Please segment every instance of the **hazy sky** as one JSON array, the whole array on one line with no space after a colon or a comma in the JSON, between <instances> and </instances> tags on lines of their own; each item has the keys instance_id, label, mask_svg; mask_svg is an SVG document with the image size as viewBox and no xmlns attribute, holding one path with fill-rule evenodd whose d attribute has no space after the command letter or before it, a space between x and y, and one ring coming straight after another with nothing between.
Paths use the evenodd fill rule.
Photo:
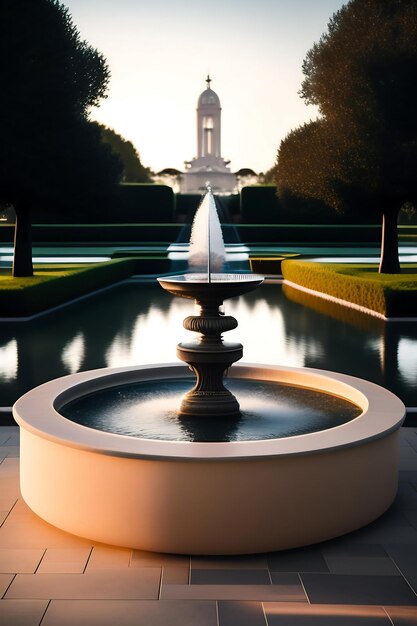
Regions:
<instances>
[{"instance_id":1,"label":"hazy sky","mask_svg":"<svg viewBox=\"0 0 417 626\"><path fill-rule=\"evenodd\" d=\"M107 99L92 113L92 117L111 127L135 144L143 163L156 171L168 167L183 169L184 161L196 157L196 108L198 96L205 88L205 77L209 71L212 78L211 88L219 95L222 108L222 157L231 160L232 172L247 166L258 172L267 170L273 165L280 141L291 129L316 116L315 108L306 106L298 94L302 79L301 65L307 51L326 29L329 17L344 4L342 0L196 0L61 0L69 9L82 37L104 54L110 67L112 77Z\"/></svg>"}]
</instances>

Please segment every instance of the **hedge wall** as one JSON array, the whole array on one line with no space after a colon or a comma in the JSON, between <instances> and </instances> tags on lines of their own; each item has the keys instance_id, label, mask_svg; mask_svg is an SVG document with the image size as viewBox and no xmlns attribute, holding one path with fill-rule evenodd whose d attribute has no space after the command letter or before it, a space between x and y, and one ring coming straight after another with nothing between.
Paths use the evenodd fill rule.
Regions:
<instances>
[{"instance_id":1,"label":"hedge wall","mask_svg":"<svg viewBox=\"0 0 417 626\"><path fill-rule=\"evenodd\" d=\"M59 245L64 244L90 244L113 243L126 243L130 245L136 245L142 243L161 243L168 244L176 241L183 227L179 224L153 224L35 224L32 228L32 237L35 244L41 243ZM12 244L14 235L14 225L0 224L0 242Z\"/></svg>"},{"instance_id":2,"label":"hedge wall","mask_svg":"<svg viewBox=\"0 0 417 626\"><path fill-rule=\"evenodd\" d=\"M174 213L175 199L173 191L169 186L145 183L124 183L119 185L114 198L108 201L107 206L98 206L94 204L88 207L59 208L54 212L43 210L41 206L34 211L33 222L39 224L44 223L71 224L84 223L82 224L111 223L169 223L174 221Z\"/></svg>"},{"instance_id":3,"label":"hedge wall","mask_svg":"<svg viewBox=\"0 0 417 626\"><path fill-rule=\"evenodd\" d=\"M243 187L240 194L240 211L242 224L276 224L280 223L282 208L280 203L276 194L276 186L264 185L262 186L251 186Z\"/></svg>"},{"instance_id":4,"label":"hedge wall","mask_svg":"<svg viewBox=\"0 0 417 626\"><path fill-rule=\"evenodd\" d=\"M168 223L173 221L174 217L175 196L171 187L165 185L161 185L141 183L126 183L119 186L119 203L110 210L109 223Z\"/></svg>"},{"instance_id":5,"label":"hedge wall","mask_svg":"<svg viewBox=\"0 0 417 626\"><path fill-rule=\"evenodd\" d=\"M376 266L360 264L323 264L319 263L293 260L284 260L281 266L284 279L296 284L358 305L374 311L388 317L417 316L417 265L412 266L411 273L395 275L379 274Z\"/></svg>"},{"instance_id":6,"label":"hedge wall","mask_svg":"<svg viewBox=\"0 0 417 626\"><path fill-rule=\"evenodd\" d=\"M362 210L358 207L356 213L338 213L320 201L303 197L299 197L288 193L281 199L277 196L277 189L275 185L256 185L244 187L241 192L241 223L246 224L260 224L264 223L277 224L338 224L342 225L359 224L379 224L380 218L375 211L372 215L366 210Z\"/></svg>"}]
</instances>

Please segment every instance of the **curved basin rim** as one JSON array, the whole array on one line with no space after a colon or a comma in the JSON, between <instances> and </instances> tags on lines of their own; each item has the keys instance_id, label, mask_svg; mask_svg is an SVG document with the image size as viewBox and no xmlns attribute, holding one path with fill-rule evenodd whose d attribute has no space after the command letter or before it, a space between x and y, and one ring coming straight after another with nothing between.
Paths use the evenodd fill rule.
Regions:
<instances>
[{"instance_id":1,"label":"curved basin rim","mask_svg":"<svg viewBox=\"0 0 417 626\"><path fill-rule=\"evenodd\" d=\"M21 427L39 436L73 447L109 455L155 459L167 458L182 461L196 461L200 460L225 461L256 459L281 456L318 453L361 444L387 435L400 427L404 420L405 408L402 402L388 390L362 379L324 370L252 364L241 364L233 366L229 377L274 382L282 382L315 389L319 388L354 402L362 408L362 414L353 420L339 426L318 432L268 440L217 443L178 442L135 438L97 430L71 422L59 413L59 409L69 401L93 391L135 381L192 376L186 366L175 364L161 364L118 368L106 368L69 375L48 382L30 391L19 399L13 407L14 418Z\"/></svg>"}]
</instances>

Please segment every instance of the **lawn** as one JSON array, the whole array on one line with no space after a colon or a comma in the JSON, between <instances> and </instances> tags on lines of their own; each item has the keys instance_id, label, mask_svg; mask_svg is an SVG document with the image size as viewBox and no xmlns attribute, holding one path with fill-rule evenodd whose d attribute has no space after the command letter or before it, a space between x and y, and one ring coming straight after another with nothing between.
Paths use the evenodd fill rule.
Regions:
<instances>
[{"instance_id":1,"label":"lawn","mask_svg":"<svg viewBox=\"0 0 417 626\"><path fill-rule=\"evenodd\" d=\"M393 317L412 317L417 316L417 264L408 264L402 268L402 274L379 274L377 265L370 264L317 263L295 260L284 260L282 264L282 271L285 281L313 290L375 312L388 318Z\"/></svg>"},{"instance_id":2,"label":"lawn","mask_svg":"<svg viewBox=\"0 0 417 626\"><path fill-rule=\"evenodd\" d=\"M43 265L34 267L34 277L12 277L9 270L0 272L0 317L27 317L62 304L129 277L138 272L138 263L136 259L127 258L94 264Z\"/></svg>"}]
</instances>

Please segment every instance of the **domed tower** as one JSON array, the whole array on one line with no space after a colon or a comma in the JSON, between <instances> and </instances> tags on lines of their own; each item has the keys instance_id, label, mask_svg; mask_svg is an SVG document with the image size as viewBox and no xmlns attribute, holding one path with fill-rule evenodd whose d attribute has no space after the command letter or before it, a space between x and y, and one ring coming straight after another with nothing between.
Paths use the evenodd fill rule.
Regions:
<instances>
[{"instance_id":1,"label":"domed tower","mask_svg":"<svg viewBox=\"0 0 417 626\"><path fill-rule=\"evenodd\" d=\"M210 87L211 80L208 75L206 80L207 86L206 90L201 94L198 100L197 111L197 158L211 156L221 158L221 146L220 142L221 134L221 109L219 97Z\"/></svg>"},{"instance_id":2,"label":"domed tower","mask_svg":"<svg viewBox=\"0 0 417 626\"><path fill-rule=\"evenodd\" d=\"M207 182L211 185L213 192L223 194L232 193L236 185L236 179L229 169L228 164L221 156L221 107L219 97L210 87L211 79L208 75L206 81L207 86L198 99L197 110L197 157L185 163L187 169L183 177L181 187L182 193L197 193L205 190Z\"/></svg>"}]
</instances>

